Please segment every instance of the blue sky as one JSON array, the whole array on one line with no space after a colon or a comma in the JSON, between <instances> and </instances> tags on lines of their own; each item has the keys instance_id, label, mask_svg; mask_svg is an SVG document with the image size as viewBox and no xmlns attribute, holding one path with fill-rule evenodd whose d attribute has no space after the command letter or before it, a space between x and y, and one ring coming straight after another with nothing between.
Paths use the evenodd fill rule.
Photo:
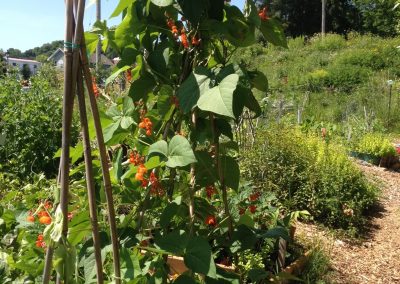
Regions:
<instances>
[{"instance_id":1,"label":"blue sky","mask_svg":"<svg viewBox=\"0 0 400 284\"><path fill-rule=\"evenodd\" d=\"M0 2L0 49L16 48L23 51L43 44L55 40L59 40L64 38L64 0L5 0ZM102 0L102 18L107 19L117 5L118 0ZM95 5L86 8L85 19L85 27L86 29L95 22ZM232 0L232 4L242 8L245 0ZM116 24L119 19L113 19L112 23ZM92 1L88 0L85 2L89 3Z\"/></svg>"}]
</instances>

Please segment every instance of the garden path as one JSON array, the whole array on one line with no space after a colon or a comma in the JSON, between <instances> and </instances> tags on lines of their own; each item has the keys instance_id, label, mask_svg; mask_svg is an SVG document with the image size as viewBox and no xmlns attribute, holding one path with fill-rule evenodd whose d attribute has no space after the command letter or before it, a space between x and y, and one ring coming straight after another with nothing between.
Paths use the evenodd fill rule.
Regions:
<instances>
[{"instance_id":1,"label":"garden path","mask_svg":"<svg viewBox=\"0 0 400 284\"><path fill-rule=\"evenodd\" d=\"M337 239L328 231L309 224L300 224L297 231L300 238L304 237L315 243L318 242L324 246L330 257L331 261L331 270L327 276L329 283L352 284L385 284L400 283L400 173L386 170L386 169L369 165L359 164L359 166L369 179L377 183L382 188L382 194L378 207L371 214L370 224L362 241L356 243L352 241Z\"/></svg>"}]
</instances>

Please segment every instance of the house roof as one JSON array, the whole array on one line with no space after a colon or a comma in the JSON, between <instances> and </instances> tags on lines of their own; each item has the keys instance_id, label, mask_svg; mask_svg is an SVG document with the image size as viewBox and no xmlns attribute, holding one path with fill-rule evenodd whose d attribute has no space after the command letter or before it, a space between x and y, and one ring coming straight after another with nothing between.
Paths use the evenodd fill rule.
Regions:
<instances>
[{"instance_id":1,"label":"house roof","mask_svg":"<svg viewBox=\"0 0 400 284\"><path fill-rule=\"evenodd\" d=\"M27 62L38 64L42 64L39 61L31 60L30 59L16 58L9 57L8 60L9 61L24 62L26 63Z\"/></svg>"},{"instance_id":2,"label":"house roof","mask_svg":"<svg viewBox=\"0 0 400 284\"><path fill-rule=\"evenodd\" d=\"M60 57L64 56L64 53L62 49L60 48L59 48L46 60L51 61L55 61L59 60Z\"/></svg>"}]
</instances>

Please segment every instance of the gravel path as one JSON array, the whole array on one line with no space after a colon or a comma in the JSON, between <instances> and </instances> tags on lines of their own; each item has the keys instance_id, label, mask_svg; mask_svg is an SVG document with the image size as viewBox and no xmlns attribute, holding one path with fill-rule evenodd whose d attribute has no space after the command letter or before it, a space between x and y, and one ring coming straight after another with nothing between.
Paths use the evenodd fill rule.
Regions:
<instances>
[{"instance_id":1,"label":"gravel path","mask_svg":"<svg viewBox=\"0 0 400 284\"><path fill-rule=\"evenodd\" d=\"M308 224L300 224L297 230L299 237L308 239L308 241L319 242L325 247L331 258L331 266L332 270L328 277L329 282L333 283L354 284L384 284L400 283L400 173L396 172L388 171L382 168L359 164L360 168L369 178L378 183L382 191L382 195L380 200L379 209L372 217L369 232L364 241L357 244L351 243L344 240L336 239L327 231Z\"/></svg>"}]
</instances>

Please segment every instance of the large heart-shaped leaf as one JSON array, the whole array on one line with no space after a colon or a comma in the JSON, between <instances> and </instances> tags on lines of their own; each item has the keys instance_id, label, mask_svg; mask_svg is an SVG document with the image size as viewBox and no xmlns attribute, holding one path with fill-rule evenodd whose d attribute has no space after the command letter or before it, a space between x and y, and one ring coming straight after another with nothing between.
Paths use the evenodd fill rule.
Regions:
<instances>
[{"instance_id":1,"label":"large heart-shaped leaf","mask_svg":"<svg viewBox=\"0 0 400 284\"><path fill-rule=\"evenodd\" d=\"M211 250L210 246L204 238L198 236L190 239L188 243L184 257L184 264L194 272L200 273L212 277L216 277L216 269Z\"/></svg>"},{"instance_id":2,"label":"large heart-shaped leaf","mask_svg":"<svg viewBox=\"0 0 400 284\"><path fill-rule=\"evenodd\" d=\"M185 113L190 112L196 105L201 95L202 95L211 88L209 87L211 79L212 74L210 70L204 67L197 67L181 85L177 92L177 96L179 100L179 105L181 110Z\"/></svg>"},{"instance_id":3,"label":"large heart-shaped leaf","mask_svg":"<svg viewBox=\"0 0 400 284\"><path fill-rule=\"evenodd\" d=\"M166 141L161 140L151 145L149 149L149 154L158 153L164 155L167 159L166 165L172 168L179 167L183 167L193 163L197 162L196 158L189 142L185 137L179 135L175 135L171 140L168 145Z\"/></svg>"},{"instance_id":4,"label":"large heart-shaped leaf","mask_svg":"<svg viewBox=\"0 0 400 284\"><path fill-rule=\"evenodd\" d=\"M267 41L273 44L273 45L280 46L286 48L288 48L286 37L283 29L280 23L273 19L269 19L265 21L262 21L260 26L260 30Z\"/></svg>"},{"instance_id":5,"label":"large heart-shaped leaf","mask_svg":"<svg viewBox=\"0 0 400 284\"><path fill-rule=\"evenodd\" d=\"M209 111L221 115L233 118L235 118L233 111L233 94L237 86L239 78L238 74L231 74L224 78L219 85L209 90L203 95L199 99L197 104L200 109L204 111Z\"/></svg>"}]
</instances>

